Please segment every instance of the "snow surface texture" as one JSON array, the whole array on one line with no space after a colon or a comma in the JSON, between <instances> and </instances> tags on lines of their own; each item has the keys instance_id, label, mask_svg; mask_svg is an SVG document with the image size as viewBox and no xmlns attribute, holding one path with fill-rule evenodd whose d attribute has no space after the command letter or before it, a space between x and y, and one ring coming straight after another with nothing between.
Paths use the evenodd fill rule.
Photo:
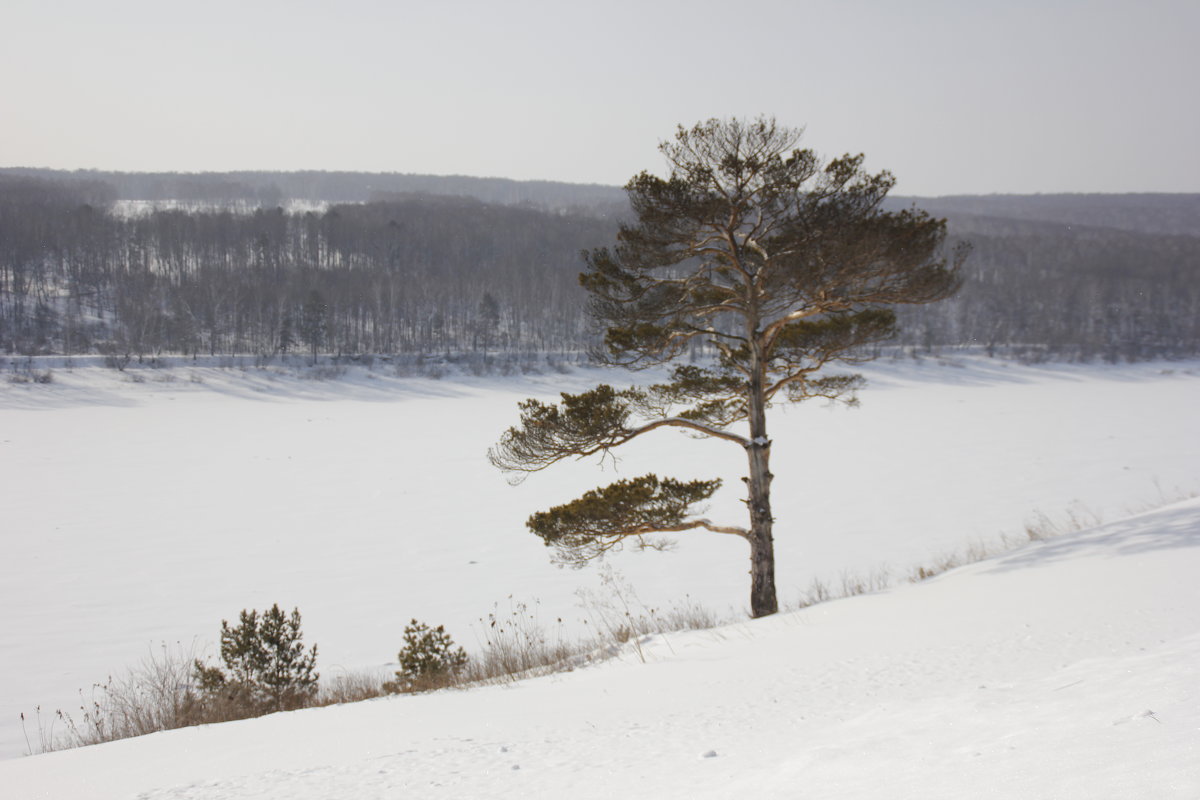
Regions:
<instances>
[{"instance_id":1,"label":"snow surface texture","mask_svg":"<svg viewBox=\"0 0 1200 800\"><path fill-rule=\"evenodd\" d=\"M709 631L655 637L641 644L646 664L632 657L512 686L392 698L152 735L101 746L0 763L0 779L13 797L362 799L387 798L669 798L1080 798L1194 799L1200 792L1200 630L1195 609L1200 608L1200 501L1193 500L1116 524L1047 542L922 583Z\"/></svg>"},{"instance_id":2,"label":"snow surface texture","mask_svg":"<svg viewBox=\"0 0 1200 800\"><path fill-rule=\"evenodd\" d=\"M1200 725L1195 675L1200 659L1200 601L1196 587L1200 507L1191 502L1084 534L1054 540L920 584L710 632L669 635L643 644L649 664L633 658L512 687L397 698L165 734L0 764L0 783L23 797L384 797L406 788L412 796L729 796L745 790L779 796L1197 797ZM158 641L208 639L241 608L299 605L325 675L394 659L403 625L411 616L443 624L470 649L472 624L509 596L539 604L542 619L579 620L574 590L596 584L594 573L557 570L522 524L527 514L619 476L588 462L560 466L511 488L483 460L483 451L516 417L515 400L588 386L606 373L503 380L398 380L376 375L320 384L252 371L196 371L197 380L126 382L110 371L78 370L45 385L8 385L0 393L0 485L5 486L5 579L0 588L0 719L6 756L24 751L17 712L79 705L74 690L134 664ZM1109 518L1200 480L1200 381L1195 364L1031 368L968 359L953 366L876 363L860 410L798 407L773 418L781 594L785 604L817 577L889 566L897 573L976 537L1016 534L1037 508L1054 516L1076 502ZM629 553L614 560L650 606L689 594L716 609L745 606L745 550L725 536L694 536L673 553ZM740 452L725 445L666 434L625 450L619 478L652 470L685 478L721 476L729 483L707 516L738 515Z\"/></svg>"}]
</instances>

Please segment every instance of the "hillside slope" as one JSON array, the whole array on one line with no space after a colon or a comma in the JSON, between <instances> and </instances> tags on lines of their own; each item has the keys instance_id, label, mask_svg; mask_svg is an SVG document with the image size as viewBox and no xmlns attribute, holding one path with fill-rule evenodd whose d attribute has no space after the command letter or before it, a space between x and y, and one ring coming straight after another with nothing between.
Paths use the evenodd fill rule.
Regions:
<instances>
[{"instance_id":1,"label":"hillside slope","mask_svg":"<svg viewBox=\"0 0 1200 800\"><path fill-rule=\"evenodd\" d=\"M388 699L174 732L0 764L0 781L15 798L281 798L490 797L657 798L802 797L873 798L1195 798L1200 791L1200 614L1200 500L1192 500L1088 531L1045 542L919 584L710 631L660 637L642 644L644 664L630 648L620 660L514 686Z\"/></svg>"}]
</instances>

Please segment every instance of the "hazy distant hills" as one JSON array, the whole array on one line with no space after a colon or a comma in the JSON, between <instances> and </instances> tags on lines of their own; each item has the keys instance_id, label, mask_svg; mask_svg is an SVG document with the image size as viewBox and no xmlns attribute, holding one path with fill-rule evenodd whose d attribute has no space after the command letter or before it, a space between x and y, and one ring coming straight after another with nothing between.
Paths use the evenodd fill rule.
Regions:
<instances>
[{"instance_id":1,"label":"hazy distant hills","mask_svg":"<svg viewBox=\"0 0 1200 800\"><path fill-rule=\"evenodd\" d=\"M913 203L937 216L959 216L963 215L1110 228L1148 233L1200 236L1200 194L1044 194L1022 195L964 195L927 198L897 198L893 202Z\"/></svg>"},{"instance_id":2,"label":"hazy distant hills","mask_svg":"<svg viewBox=\"0 0 1200 800\"><path fill-rule=\"evenodd\" d=\"M329 204L367 202L398 194L421 194L471 197L486 203L525 206L554 211L568 210L607 216L619 214L627 206L623 189L615 186L457 176L331 171L243 171L196 173L136 173L90 170L67 171L37 168L0 168L0 174L20 175L62 182L89 182L110 187L111 199L275 206L290 200ZM890 207L918 206L938 216L969 216L1110 228L1148 233L1200 236L1200 194L1120 194L959 195L932 197L897 196L888 199Z\"/></svg>"},{"instance_id":3,"label":"hazy distant hills","mask_svg":"<svg viewBox=\"0 0 1200 800\"><path fill-rule=\"evenodd\" d=\"M0 168L0 174L17 175L64 182L94 182L110 186L113 200L169 201L214 204L248 203L273 206L289 201L338 204L367 202L396 194L420 194L471 197L487 203L506 205L526 205L547 210L584 209L606 213L625 207L625 195L620 187L479 177L325 171L280 172L250 171L198 173L135 173L87 170L70 171L33 168Z\"/></svg>"}]
</instances>

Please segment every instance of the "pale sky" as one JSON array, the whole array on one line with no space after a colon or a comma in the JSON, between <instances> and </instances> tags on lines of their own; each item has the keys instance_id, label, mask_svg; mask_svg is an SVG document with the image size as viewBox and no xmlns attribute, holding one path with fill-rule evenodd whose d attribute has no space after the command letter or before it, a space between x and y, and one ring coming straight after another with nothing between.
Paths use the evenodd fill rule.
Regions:
<instances>
[{"instance_id":1,"label":"pale sky","mask_svg":"<svg viewBox=\"0 0 1200 800\"><path fill-rule=\"evenodd\" d=\"M769 115L807 131L804 144L827 156L863 151L869 170L891 169L901 194L1200 191L1200 3L1195 0L665 0L548 1L266 0L0 0L0 165L140 171L189 171L325 169L468 175L621 184L643 169L663 171L656 145L678 126L713 117Z\"/></svg>"}]
</instances>

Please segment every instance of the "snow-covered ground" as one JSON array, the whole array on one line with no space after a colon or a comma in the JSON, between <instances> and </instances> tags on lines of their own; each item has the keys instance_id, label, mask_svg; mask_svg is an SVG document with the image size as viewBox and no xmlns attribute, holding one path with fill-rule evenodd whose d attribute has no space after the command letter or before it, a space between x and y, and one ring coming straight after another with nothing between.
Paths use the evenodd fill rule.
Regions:
<instances>
[{"instance_id":1,"label":"snow-covered ground","mask_svg":"<svg viewBox=\"0 0 1200 800\"><path fill-rule=\"evenodd\" d=\"M0 763L0 783L30 797L217 797L552 796L727 797L743 791L770 797L1200 797L1200 717L1195 676L1200 660L1200 505L1191 500L1129 521L1050 541L919 584L708 632L669 635L645 644L648 664L635 657L521 685L384 700L157 735L100 747ZM52 384L5 384L0 390L0 486L4 486L4 581L0 585L0 754L25 751L18 713L79 706L77 690L135 663L160 641L212 643L222 619L276 602L303 610L306 641L319 643L321 672L383 665L394 659L403 626L413 616L446 628L471 650L481 616L526 601L544 620L579 625L578 589L597 586L595 570L557 570L522 522L529 513L611 479L647 472L728 480L708 516L738 519L741 453L726 444L664 433L626 448L616 473L591 461L562 465L512 488L484 460L484 451L516 417L516 400L589 386L607 373L434 381L360 372L335 381L305 381L271 371L179 368L126 375L103 369L56 370ZM1120 520L1135 509L1200 486L1200 364L1025 367L980 359L875 363L859 410L804 405L774 415L773 432L781 600L795 600L816 576L837 586L842 574L890 569L896 576L974 540L1018 536L1036 512ZM613 561L650 607L689 595L722 612L745 608L747 555L737 539L698 533L671 552L624 553Z\"/></svg>"},{"instance_id":2,"label":"snow-covered ground","mask_svg":"<svg viewBox=\"0 0 1200 800\"><path fill-rule=\"evenodd\" d=\"M623 659L517 685L387 699L152 735L107 745L0 763L0 779L14 798L276 798L283 800L418 798L804 798L1142 798L1192 800L1200 794L1200 621L1200 502L1193 500L1123 522L1048 542L923 583L710 631L656 637L642 644L644 662L629 650Z\"/></svg>"}]
</instances>

